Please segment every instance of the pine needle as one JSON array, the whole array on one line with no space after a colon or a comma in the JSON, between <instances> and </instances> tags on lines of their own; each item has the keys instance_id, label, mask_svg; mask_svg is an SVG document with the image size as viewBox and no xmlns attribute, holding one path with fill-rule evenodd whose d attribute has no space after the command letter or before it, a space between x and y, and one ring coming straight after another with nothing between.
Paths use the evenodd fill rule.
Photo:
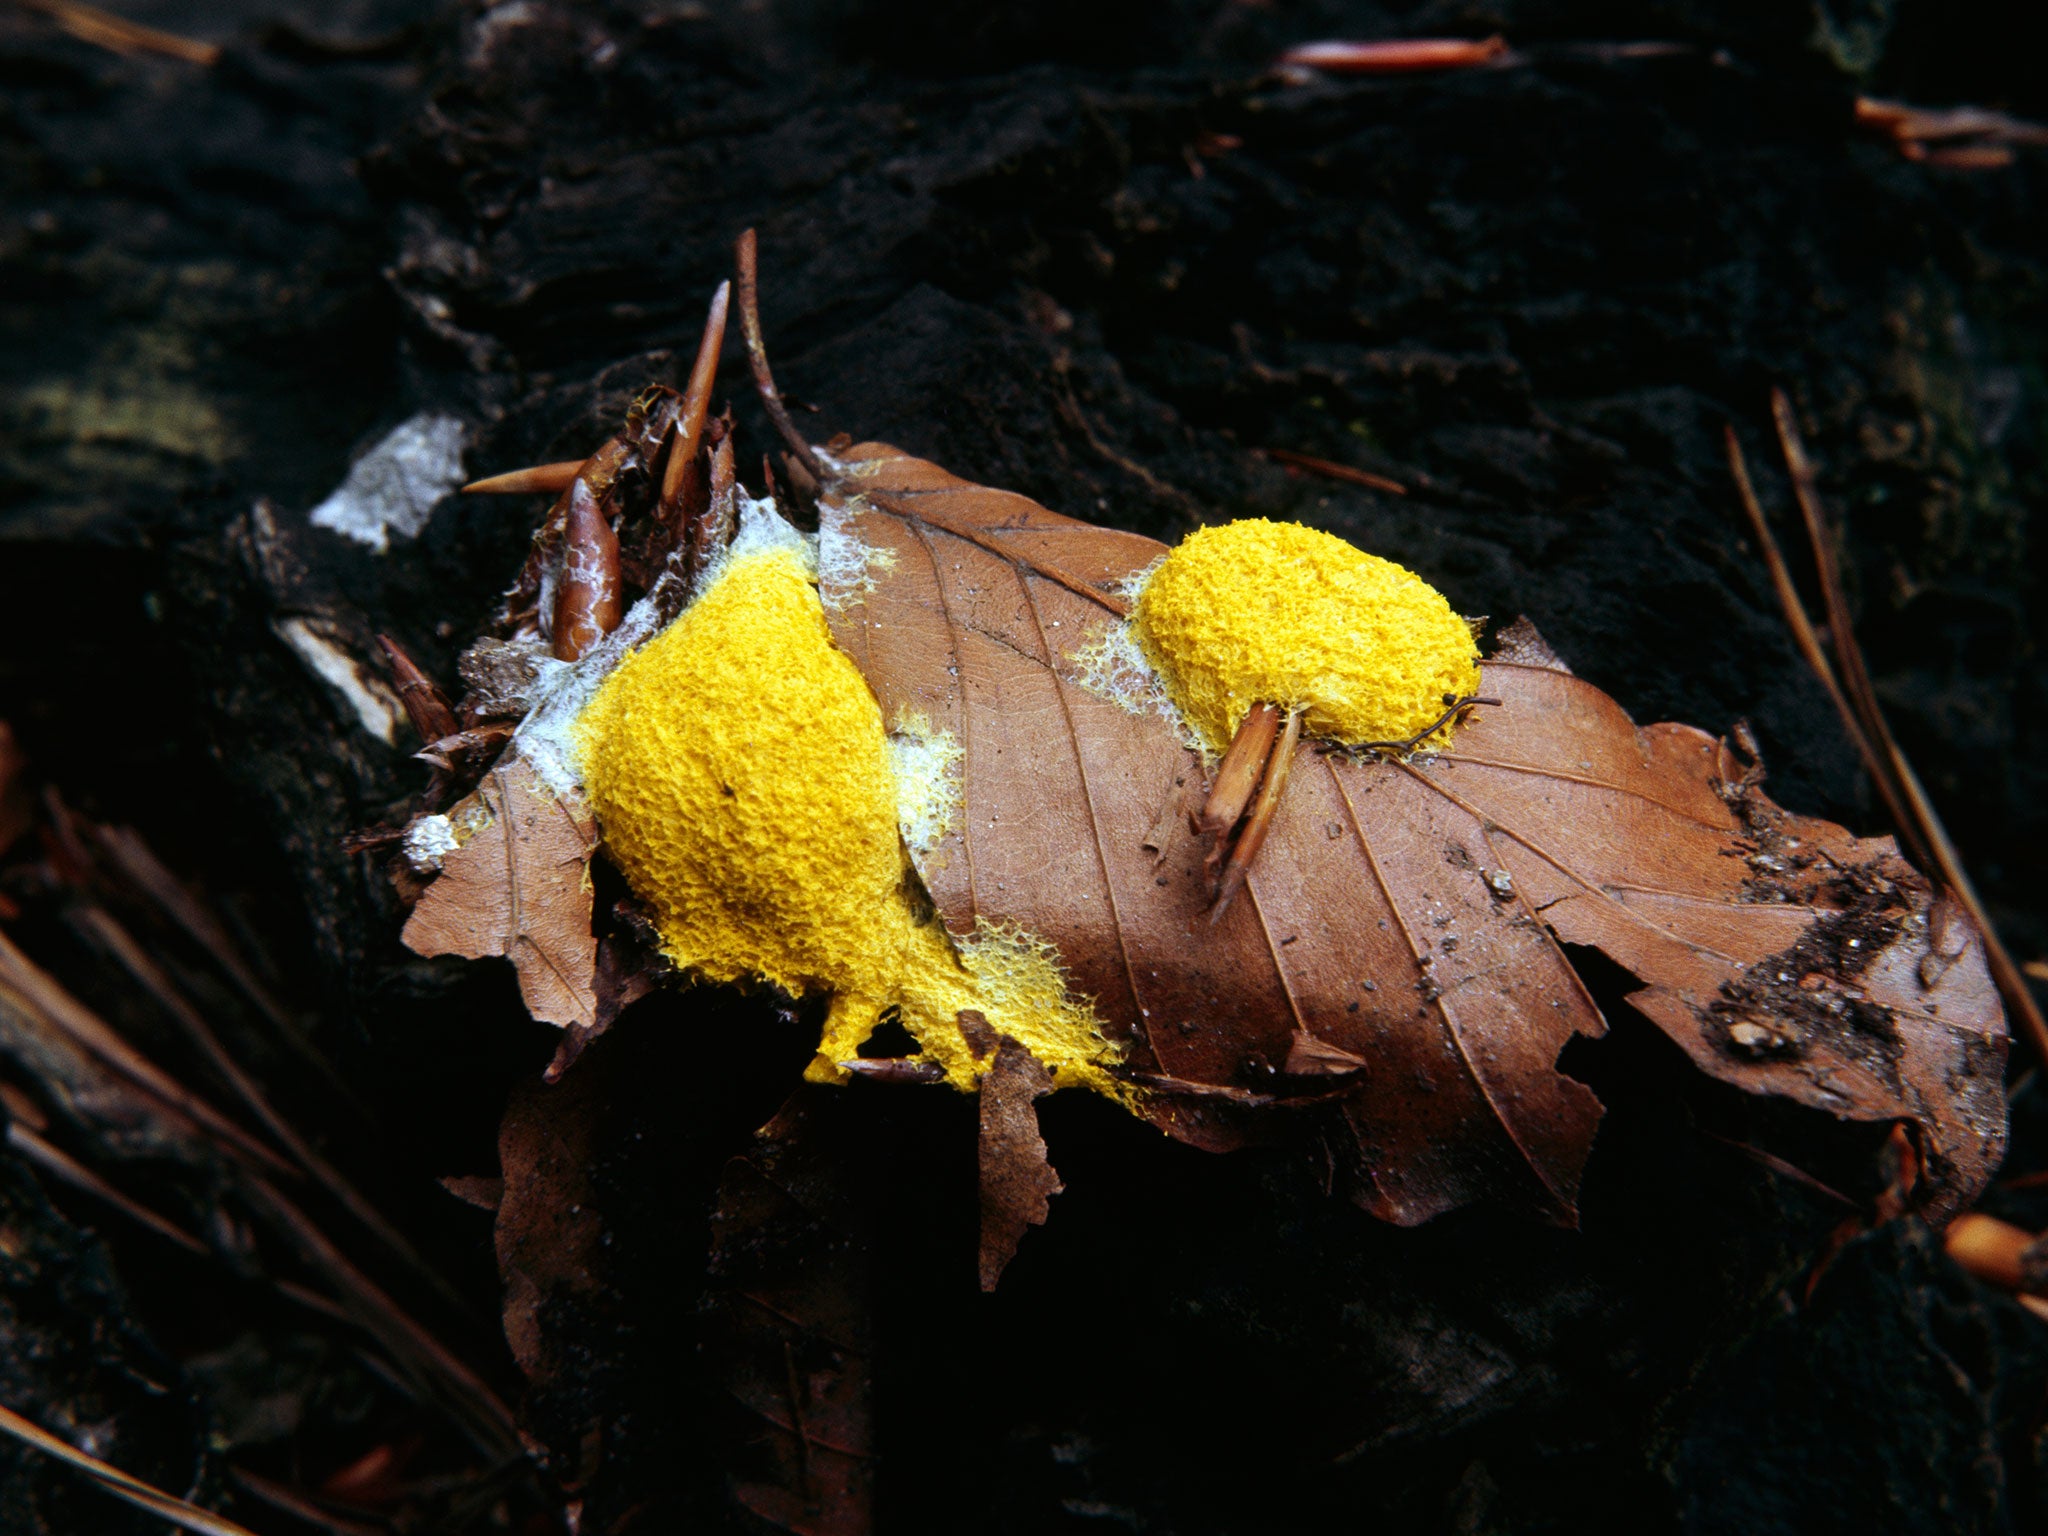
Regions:
<instances>
[{"instance_id":1,"label":"pine needle","mask_svg":"<svg viewBox=\"0 0 2048 1536\"><path fill-rule=\"evenodd\" d=\"M0 1406L0 1430L34 1449L87 1473L105 1492L167 1520L182 1529L204 1536L255 1536L246 1527L188 1503L74 1447L4 1406Z\"/></svg>"}]
</instances>

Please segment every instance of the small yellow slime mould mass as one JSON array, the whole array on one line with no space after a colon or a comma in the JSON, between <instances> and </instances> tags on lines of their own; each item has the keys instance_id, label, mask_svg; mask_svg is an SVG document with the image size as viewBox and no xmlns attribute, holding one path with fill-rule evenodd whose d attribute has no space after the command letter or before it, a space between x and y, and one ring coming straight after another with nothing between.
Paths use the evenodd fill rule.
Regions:
<instances>
[{"instance_id":1,"label":"small yellow slime mould mass","mask_svg":"<svg viewBox=\"0 0 2048 1536\"><path fill-rule=\"evenodd\" d=\"M610 674L576 724L583 774L609 852L638 896L652 907L667 955L680 965L717 982L758 976L796 995L825 988L835 994L811 1078L832 1081L890 1007L956 1087L971 1089L994 1058L976 1062L956 1023L961 1010L978 1010L994 1029L1025 1044L1062 1085L1083 1085L1124 1100L1128 1090L1106 1070L1115 1055L1087 1001L1069 996L1054 951L1024 934L988 927L956 945L935 918L921 918L898 830L897 796L879 706L861 673L830 639L820 600L796 551L774 548L735 559L688 610Z\"/></svg>"},{"instance_id":2,"label":"small yellow slime mould mass","mask_svg":"<svg viewBox=\"0 0 2048 1536\"><path fill-rule=\"evenodd\" d=\"M1344 742L1405 740L1443 715L1445 694L1461 697L1478 691L1479 673L1472 633L1439 592L1408 570L1306 526L1252 519L1196 530L1155 569L1138 595L1132 622L1141 647L1164 678L1170 695L1212 750L1223 752L1248 708L1260 702L1305 709L1304 728L1310 734Z\"/></svg>"}]
</instances>

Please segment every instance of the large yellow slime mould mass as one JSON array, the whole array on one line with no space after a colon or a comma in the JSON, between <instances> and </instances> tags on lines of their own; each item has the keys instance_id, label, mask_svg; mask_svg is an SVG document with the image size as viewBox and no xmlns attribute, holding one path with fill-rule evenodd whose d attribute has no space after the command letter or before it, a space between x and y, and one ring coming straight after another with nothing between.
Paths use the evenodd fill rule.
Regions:
<instances>
[{"instance_id":1,"label":"large yellow slime mould mass","mask_svg":"<svg viewBox=\"0 0 2048 1536\"><path fill-rule=\"evenodd\" d=\"M1132 623L1141 648L1166 681L1168 693L1213 751L1223 752L1247 710L1258 702L1305 709L1305 731L1343 742L1404 741L1443 715L1446 695L1462 697L1478 691L1479 673L1472 633L1439 592L1408 570L1306 526L1253 519L1200 529L1182 541L1151 574L1137 597Z\"/></svg>"},{"instance_id":2,"label":"large yellow slime mould mass","mask_svg":"<svg viewBox=\"0 0 2048 1536\"><path fill-rule=\"evenodd\" d=\"M775 547L736 558L687 611L611 673L577 723L583 775L609 851L637 896L652 907L667 955L680 965L717 982L759 977L795 994L827 989L834 995L812 1078L832 1081L889 1008L956 1087L973 1088L994 1057L977 1062L956 1021L968 1009L1029 1048L1059 1081L1128 1097L1106 1068L1115 1057L1087 1000L1069 996L1053 950L1028 936L989 927L956 944L922 904L899 836L897 799L879 706L861 673L830 639L820 599L796 550Z\"/></svg>"}]
</instances>

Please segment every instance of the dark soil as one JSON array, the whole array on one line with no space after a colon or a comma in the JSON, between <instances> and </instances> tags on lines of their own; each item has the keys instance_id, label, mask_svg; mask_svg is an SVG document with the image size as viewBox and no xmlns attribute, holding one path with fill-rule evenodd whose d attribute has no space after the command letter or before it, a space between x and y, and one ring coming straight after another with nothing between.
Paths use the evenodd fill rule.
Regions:
<instances>
[{"instance_id":1,"label":"dark soil","mask_svg":"<svg viewBox=\"0 0 2048 1536\"><path fill-rule=\"evenodd\" d=\"M305 522L361 450L422 409L462 417L473 473L581 454L649 380L676 381L740 228L760 228L768 342L811 435L877 437L1063 511L1172 538L1198 522L1258 515L1311 521L1423 572L1465 613L1531 617L1561 656L1645 721L1753 722L1780 802L1878 833L1882 814L1819 685L1800 666L1731 491L1720 432L1735 425L1772 507L1790 504L1768 435L1771 386L1793 395L1824 478L1878 691L2017 956L2048 956L2048 715L2037 508L2048 503L2048 151L1980 174L1912 165L1850 122L1858 91L2048 115L2020 4L1879 0L1306 4L948 5L932 0L769 0L745 6L132 1L125 14L227 45L215 68L101 52L21 9L0 16L0 709L45 777L97 818L134 824L247 926L383 1130L335 1132L335 1147L486 1315L497 1306L488 1218L450 1203L432 1177L496 1174L499 1114L552 1048L518 1006L508 967L413 960L396 943L402 910L376 859L342 851L343 834L401 813L425 770L372 736L277 636L282 618L321 619L359 656L386 630L443 680L515 571L533 526L527 501L450 501L382 556ZM1875 1143L1713 1093L1626 1007L1596 958L1586 968L1617 1028L1568 1060L1609 1104L1577 1234L1478 1210L1397 1232L1322 1194L1323 1168L1279 1152L1206 1157L1091 1103L1048 1101L1046 1134L1066 1188L992 1299L974 1291L972 1106L857 1086L837 1109L876 1197L881 1531L1412 1532L2032 1530L2048 1525L2048 1328L1953 1269L1911 1221L1851 1242L1807 1299L1807 1272L1842 1210L1717 1140L1777 1136L1861 1197ZM803 1029L758 1003L701 991L643 1003L577 1069L609 1085L590 1176L617 1258L603 1308L561 1321L575 1364L531 1404L551 1478L578 1483L585 1531L722 1529L734 1452L698 1340L715 1181L802 1069ZM379 1382L253 1314L193 1321L210 1285L11 1162L0 1180L0 1404L105 1429L100 1453L164 1485L227 1501L226 1463L312 1480L384 1436ZM1523 54L1516 67L1404 80L1287 84L1264 65L1292 40L1501 30ZM0 1525L10 1532L142 1528L61 1473L0 1447ZM1262 447L1333 458L1407 483L1399 498L1285 471ZM2016 1091L2014 1169L2048 1164L2048 1110L2031 1074ZM772 442L730 359L723 380L755 454ZM84 990L92 967L52 932L43 960ZM279 1431L253 1382L314 1405ZM242 1496L234 1513L261 1530L307 1529ZM1993 1195L1990 1208L2042 1226L2041 1196ZM462 1339L516 1393L502 1343ZM1678 43L1646 57L1591 45Z\"/></svg>"}]
</instances>

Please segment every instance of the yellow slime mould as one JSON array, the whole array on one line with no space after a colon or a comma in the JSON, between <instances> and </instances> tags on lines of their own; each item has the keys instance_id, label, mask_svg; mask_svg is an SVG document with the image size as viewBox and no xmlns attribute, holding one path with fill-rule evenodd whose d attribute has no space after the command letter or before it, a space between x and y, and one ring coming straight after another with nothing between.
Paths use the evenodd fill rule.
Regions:
<instances>
[{"instance_id":1,"label":"yellow slime mould","mask_svg":"<svg viewBox=\"0 0 2048 1536\"><path fill-rule=\"evenodd\" d=\"M1138 595L1132 621L1141 648L1166 681L1168 693L1212 751L1223 752L1248 708L1259 702L1303 709L1306 732L1340 742L1397 741L1412 737L1444 714L1447 696L1465 697L1478 691L1479 673L1472 633L1439 592L1400 565L1360 551L1331 534L1256 518L1198 530L1182 542L1153 572Z\"/></svg>"},{"instance_id":2,"label":"yellow slime mould","mask_svg":"<svg viewBox=\"0 0 2048 1536\"><path fill-rule=\"evenodd\" d=\"M967 1009L1030 1049L1062 1085L1083 1085L1124 1100L1129 1091L1107 1070L1116 1057L1088 1000L1070 995L1054 951L1026 934L990 927L956 941L930 912L902 846L896 784L878 702L857 667L832 643L820 599L798 550L781 544L735 557L689 609L612 671L576 724L583 777L610 854L639 898L651 907L667 954L678 964L714 982L761 978L795 995L827 989L834 997L811 1078L832 1081L890 1009L957 1088L972 1089L994 1056L977 1061L957 1022Z\"/></svg>"}]
</instances>

